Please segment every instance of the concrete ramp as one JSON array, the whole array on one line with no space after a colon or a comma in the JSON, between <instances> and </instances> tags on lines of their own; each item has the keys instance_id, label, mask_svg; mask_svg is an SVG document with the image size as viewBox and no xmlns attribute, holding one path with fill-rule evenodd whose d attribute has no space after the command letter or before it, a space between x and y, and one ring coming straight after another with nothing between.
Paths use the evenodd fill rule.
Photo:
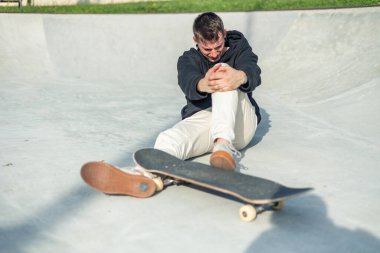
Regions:
<instances>
[{"instance_id":1,"label":"concrete ramp","mask_svg":"<svg viewBox=\"0 0 380 253\"><path fill-rule=\"evenodd\" d=\"M254 95L262 109L263 119L251 144L242 152L241 172L270 179L291 187L315 187L315 192L287 202L284 211L262 213L254 223L246 224L238 218L239 203L183 186L173 186L149 199L138 199L126 196L108 196L94 191L82 182L79 175L80 165L91 160L105 160L118 166L133 166L132 154L135 150L152 146L158 133L178 122L185 99L177 84L176 61L183 51L193 46L191 27L196 14L121 15L82 15L0 14L0 252L179 252L363 252L376 252L380 247L379 212L380 112L380 7L367 8L277 12L219 13L224 20L226 28L239 30L247 36L254 50L259 56L259 64L263 72L263 84L255 90ZM208 155L196 159L206 163Z\"/></svg>"}]
</instances>

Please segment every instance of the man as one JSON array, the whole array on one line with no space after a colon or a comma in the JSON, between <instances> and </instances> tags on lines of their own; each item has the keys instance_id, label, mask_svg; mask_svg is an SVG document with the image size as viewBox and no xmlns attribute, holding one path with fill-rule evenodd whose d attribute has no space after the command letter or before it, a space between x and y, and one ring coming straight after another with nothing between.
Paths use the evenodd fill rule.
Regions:
<instances>
[{"instance_id":1,"label":"man","mask_svg":"<svg viewBox=\"0 0 380 253\"><path fill-rule=\"evenodd\" d=\"M236 160L240 155L239 150L247 146L253 138L257 125L260 120L259 108L252 97L252 92L261 82L260 75L261 71L257 64L257 57L243 35L237 31L226 31L220 18L214 13L208 12L200 15L195 19L193 27L194 39L197 49L193 48L185 52L178 60L178 83L185 95L188 104L182 109L182 120L171 128L159 134L154 147L182 159L186 159L204 154L213 151L210 160L210 164L221 169L234 170L236 166ZM156 180L153 175L138 166L133 168L123 168L124 173L111 165L100 162L86 163L81 170L82 178L91 186L100 191L111 194L124 194L139 197L146 197L152 195L154 191L162 189L162 181ZM153 179L148 181L146 177Z\"/></svg>"},{"instance_id":2,"label":"man","mask_svg":"<svg viewBox=\"0 0 380 253\"><path fill-rule=\"evenodd\" d=\"M235 169L236 165L235 159L240 157L239 150L247 146L253 138L257 125L260 120L260 114L258 106L252 97L252 92L261 82L260 75L261 71L257 64L258 57L253 53L252 49L243 34L237 31L226 31L220 17L214 13L209 12L199 15L195 20L193 26L194 39L197 49L193 48L185 52L179 58L177 66L178 72L178 84L186 96L187 104L182 110L182 121L159 135L154 147L182 159L186 159L204 154L213 151L209 161L212 166L230 170Z\"/></svg>"}]
</instances>

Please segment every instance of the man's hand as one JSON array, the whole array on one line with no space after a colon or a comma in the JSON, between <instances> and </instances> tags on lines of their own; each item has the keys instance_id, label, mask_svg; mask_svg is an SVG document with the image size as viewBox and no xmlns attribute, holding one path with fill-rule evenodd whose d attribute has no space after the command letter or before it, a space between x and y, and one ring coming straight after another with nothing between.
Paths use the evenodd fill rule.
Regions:
<instances>
[{"instance_id":1,"label":"man's hand","mask_svg":"<svg viewBox=\"0 0 380 253\"><path fill-rule=\"evenodd\" d=\"M217 64L208 71L203 79L200 80L197 87L199 91L204 92L210 93L219 92L224 92L234 90L238 88L243 84L246 83L247 79L246 74L242 71L237 70L229 66L230 65L219 63L221 64Z\"/></svg>"},{"instance_id":2,"label":"man's hand","mask_svg":"<svg viewBox=\"0 0 380 253\"><path fill-rule=\"evenodd\" d=\"M221 64L216 64L211 68L209 69L204 78L202 78L199 82L197 87L198 91L203 92L209 93L213 93L217 91L215 88L216 87L212 85L211 82L212 81L211 76L217 72L220 68L223 65Z\"/></svg>"}]
</instances>

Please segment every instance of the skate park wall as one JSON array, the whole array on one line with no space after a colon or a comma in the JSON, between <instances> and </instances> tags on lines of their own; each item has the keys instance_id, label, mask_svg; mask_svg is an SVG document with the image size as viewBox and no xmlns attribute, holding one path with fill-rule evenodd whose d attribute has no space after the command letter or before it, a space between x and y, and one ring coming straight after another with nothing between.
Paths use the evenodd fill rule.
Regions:
<instances>
[{"instance_id":1,"label":"skate park wall","mask_svg":"<svg viewBox=\"0 0 380 253\"><path fill-rule=\"evenodd\" d=\"M367 8L332 10L239 13L221 13L227 29L240 30L246 35L259 59L259 66L263 69L263 86L267 92L294 108L360 138L364 138L371 142L380 143L380 117L371 113L380 109L378 101L380 65L378 59L380 53L379 40L380 28L379 7ZM123 15L48 15L34 14L22 15L0 14L0 43L5 46L0 47L0 79L22 79L30 81L49 78L56 79L85 80L91 82L125 82L146 85L156 80L160 80L163 86L176 88L176 60L183 51L193 47L191 27L195 14ZM350 110L350 116L341 117L342 113Z\"/></svg>"}]
</instances>

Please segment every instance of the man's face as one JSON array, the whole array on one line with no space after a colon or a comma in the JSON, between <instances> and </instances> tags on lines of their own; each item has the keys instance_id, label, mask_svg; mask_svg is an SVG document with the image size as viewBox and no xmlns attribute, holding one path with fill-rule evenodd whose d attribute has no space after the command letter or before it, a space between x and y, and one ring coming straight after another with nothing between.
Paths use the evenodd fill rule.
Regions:
<instances>
[{"instance_id":1,"label":"man's face","mask_svg":"<svg viewBox=\"0 0 380 253\"><path fill-rule=\"evenodd\" d=\"M208 41L201 39L197 41L195 37L194 38L195 43L197 43L200 51L210 62L217 62L221 57L225 51L225 40L222 33L218 34L218 40Z\"/></svg>"}]
</instances>

